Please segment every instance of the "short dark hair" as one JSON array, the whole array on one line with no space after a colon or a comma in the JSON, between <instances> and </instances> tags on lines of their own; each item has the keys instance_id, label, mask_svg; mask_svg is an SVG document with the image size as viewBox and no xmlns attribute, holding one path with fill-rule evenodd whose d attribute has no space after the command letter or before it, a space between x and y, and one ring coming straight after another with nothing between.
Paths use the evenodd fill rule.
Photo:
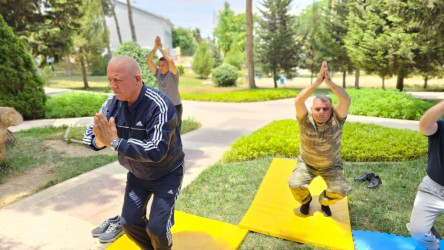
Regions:
<instances>
[{"instance_id":1,"label":"short dark hair","mask_svg":"<svg viewBox=\"0 0 444 250\"><path fill-rule=\"evenodd\" d=\"M313 103L317 100L319 99L320 100L323 102L325 102L329 101L331 105L332 103L332 101L330 97L324 94L320 94L318 95L313 99Z\"/></svg>"},{"instance_id":2,"label":"short dark hair","mask_svg":"<svg viewBox=\"0 0 444 250\"><path fill-rule=\"evenodd\" d=\"M161 57L161 59L160 57L158 61L163 61L167 62L167 60L163 57Z\"/></svg>"}]
</instances>

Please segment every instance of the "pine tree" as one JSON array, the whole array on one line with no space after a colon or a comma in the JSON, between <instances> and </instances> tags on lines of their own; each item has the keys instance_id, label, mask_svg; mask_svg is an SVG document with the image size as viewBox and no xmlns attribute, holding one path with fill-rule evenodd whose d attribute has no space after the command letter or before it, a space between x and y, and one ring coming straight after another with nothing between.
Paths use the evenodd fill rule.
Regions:
<instances>
[{"instance_id":1,"label":"pine tree","mask_svg":"<svg viewBox=\"0 0 444 250\"><path fill-rule=\"evenodd\" d=\"M329 69L333 71L338 71L343 73L343 87L346 88L346 76L347 72L351 72L353 69L353 65L347 54L347 50L343 38L347 35L348 28L345 20L348 14L347 3L338 2L333 5L323 9L323 14L321 20L320 31L315 34L316 44L322 44L319 49L322 60L328 61Z\"/></svg>"},{"instance_id":2,"label":"pine tree","mask_svg":"<svg viewBox=\"0 0 444 250\"><path fill-rule=\"evenodd\" d=\"M213 65L213 61L211 53L208 48L208 44L202 41L199 45L197 54L194 57L194 59L192 63L192 69L196 74L200 75L202 79L208 77L208 76L211 72L212 67Z\"/></svg>"},{"instance_id":3,"label":"pine tree","mask_svg":"<svg viewBox=\"0 0 444 250\"><path fill-rule=\"evenodd\" d=\"M0 106L7 106L15 108L23 117L25 120L30 119L44 118L46 96L44 90L44 82L42 78L37 75L37 69L31 56L28 52L23 42L15 36L11 28L6 23L0 14Z\"/></svg>"},{"instance_id":4,"label":"pine tree","mask_svg":"<svg viewBox=\"0 0 444 250\"><path fill-rule=\"evenodd\" d=\"M443 34L442 1L419 1L415 0L399 1L385 1L369 0L363 2L359 0L352 0L350 4L350 13L348 17L349 29L345 40L350 57L355 64L366 71L376 73L383 78L393 75L397 76L396 88L402 92L404 85L404 78L417 69L425 71L440 62L442 63L443 45L439 33ZM433 26L438 33L434 36L428 26ZM438 10L437 16L432 13ZM426 64L432 65L424 68ZM429 56L436 57L432 60Z\"/></svg>"},{"instance_id":5,"label":"pine tree","mask_svg":"<svg viewBox=\"0 0 444 250\"><path fill-rule=\"evenodd\" d=\"M277 88L277 82L276 82L278 74L284 72L288 75L291 75L291 70L296 66L299 47L294 35L295 33L293 29L294 25L294 18L288 12L292 0L265 0L262 4L265 9L260 9L261 17L259 21L258 39L256 44L258 45L257 54L263 70L273 73L274 87Z\"/></svg>"}]
</instances>

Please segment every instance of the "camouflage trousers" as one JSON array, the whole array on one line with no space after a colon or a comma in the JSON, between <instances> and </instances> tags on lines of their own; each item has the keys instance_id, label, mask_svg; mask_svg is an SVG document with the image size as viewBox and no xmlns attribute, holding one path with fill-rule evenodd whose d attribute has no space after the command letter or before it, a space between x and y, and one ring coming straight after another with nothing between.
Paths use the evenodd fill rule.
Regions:
<instances>
[{"instance_id":1,"label":"camouflage trousers","mask_svg":"<svg viewBox=\"0 0 444 250\"><path fill-rule=\"evenodd\" d=\"M347 183L343 174L342 163L340 162L330 167L319 169L307 165L299 155L297 165L288 181L289 186L294 197L299 203L304 204L310 201L312 197L308 187L312 180L317 176L321 176L325 181L327 185L327 189L322 192L319 196L319 201L321 205L328 206L335 203L346 196L353 189Z\"/></svg>"}]
</instances>

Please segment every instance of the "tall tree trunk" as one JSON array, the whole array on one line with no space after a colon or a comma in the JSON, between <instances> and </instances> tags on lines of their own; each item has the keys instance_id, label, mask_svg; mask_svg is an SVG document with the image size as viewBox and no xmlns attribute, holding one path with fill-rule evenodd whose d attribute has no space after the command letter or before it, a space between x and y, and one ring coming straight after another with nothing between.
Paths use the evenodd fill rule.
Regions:
<instances>
[{"instance_id":1,"label":"tall tree trunk","mask_svg":"<svg viewBox=\"0 0 444 250\"><path fill-rule=\"evenodd\" d=\"M136 36L135 29L133 21L132 13L132 9L131 5L130 0L127 0L128 17L129 19L130 27L132 36L132 40L135 42L137 42Z\"/></svg>"},{"instance_id":2,"label":"tall tree trunk","mask_svg":"<svg viewBox=\"0 0 444 250\"><path fill-rule=\"evenodd\" d=\"M111 6L111 8L115 22L116 26L117 34L118 34L119 44L122 44L122 39L119 25L117 17L115 12L115 8L111 0L108 0Z\"/></svg>"},{"instance_id":3,"label":"tall tree trunk","mask_svg":"<svg viewBox=\"0 0 444 250\"><path fill-rule=\"evenodd\" d=\"M360 70L359 69L355 69L355 88L357 89L361 88L359 86Z\"/></svg>"},{"instance_id":4,"label":"tall tree trunk","mask_svg":"<svg viewBox=\"0 0 444 250\"><path fill-rule=\"evenodd\" d=\"M65 74L66 76L70 76L73 75L74 72L73 71L71 67L71 64L70 59L68 54L65 58Z\"/></svg>"},{"instance_id":5,"label":"tall tree trunk","mask_svg":"<svg viewBox=\"0 0 444 250\"><path fill-rule=\"evenodd\" d=\"M428 76L427 73L424 77L424 87L422 88L426 89L427 87L428 80Z\"/></svg>"},{"instance_id":6,"label":"tall tree trunk","mask_svg":"<svg viewBox=\"0 0 444 250\"><path fill-rule=\"evenodd\" d=\"M112 54L109 39L109 33L108 28L106 22L105 16L103 3L102 0L99 0L101 8L100 10L103 20L102 20L105 33L107 34L107 38L108 38L106 42L107 44L107 52L110 60L112 58Z\"/></svg>"},{"instance_id":7,"label":"tall tree trunk","mask_svg":"<svg viewBox=\"0 0 444 250\"><path fill-rule=\"evenodd\" d=\"M385 90L385 77L382 77L382 89Z\"/></svg>"},{"instance_id":8,"label":"tall tree trunk","mask_svg":"<svg viewBox=\"0 0 444 250\"><path fill-rule=\"evenodd\" d=\"M397 77L397 81L396 88L401 92L403 91L404 79L404 75L400 73L398 73Z\"/></svg>"},{"instance_id":9,"label":"tall tree trunk","mask_svg":"<svg viewBox=\"0 0 444 250\"><path fill-rule=\"evenodd\" d=\"M85 89L88 89L89 87L86 73L85 60L83 54L80 54L79 56L80 60L82 75L84 86Z\"/></svg>"},{"instance_id":10,"label":"tall tree trunk","mask_svg":"<svg viewBox=\"0 0 444 250\"><path fill-rule=\"evenodd\" d=\"M247 39L246 48L247 54L248 78L249 87L252 89L256 88L254 76L254 72L253 51L253 28L252 7L252 0L247 0L246 3L246 17Z\"/></svg>"},{"instance_id":11,"label":"tall tree trunk","mask_svg":"<svg viewBox=\"0 0 444 250\"><path fill-rule=\"evenodd\" d=\"M346 71L343 71L343 87L345 90L346 86Z\"/></svg>"}]
</instances>

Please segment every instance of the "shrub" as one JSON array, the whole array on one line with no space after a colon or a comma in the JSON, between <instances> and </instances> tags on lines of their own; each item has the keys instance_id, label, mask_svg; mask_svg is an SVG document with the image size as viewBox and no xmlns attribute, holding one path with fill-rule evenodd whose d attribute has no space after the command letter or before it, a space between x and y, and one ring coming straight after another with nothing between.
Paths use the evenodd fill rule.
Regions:
<instances>
[{"instance_id":1,"label":"shrub","mask_svg":"<svg viewBox=\"0 0 444 250\"><path fill-rule=\"evenodd\" d=\"M429 101L425 101L420 99L416 99L406 93L395 90L369 89L345 89L351 98L351 105L349 109L349 113L355 115L359 115L391 118L413 120L419 120L426 110L432 106L437 102ZM330 95L334 103L337 103L337 99L335 95Z\"/></svg>"},{"instance_id":2,"label":"shrub","mask_svg":"<svg viewBox=\"0 0 444 250\"><path fill-rule=\"evenodd\" d=\"M91 74L94 76L106 76L107 68L108 63L110 59L108 55L109 54L107 54L103 56L97 55L92 56L90 60L91 60L90 63Z\"/></svg>"},{"instance_id":3,"label":"shrub","mask_svg":"<svg viewBox=\"0 0 444 250\"><path fill-rule=\"evenodd\" d=\"M245 55L242 52L237 46L233 45L232 45L228 53L227 54L224 62L235 67L239 70L240 70L242 65L244 62Z\"/></svg>"},{"instance_id":4,"label":"shrub","mask_svg":"<svg viewBox=\"0 0 444 250\"><path fill-rule=\"evenodd\" d=\"M238 73L237 69L233 66L226 64L224 64L220 66L216 68L215 68L212 74L212 80L215 82L216 86L222 87L229 86L235 86L238 78Z\"/></svg>"},{"instance_id":5,"label":"shrub","mask_svg":"<svg viewBox=\"0 0 444 250\"><path fill-rule=\"evenodd\" d=\"M157 88L157 80L150 70L147 64L146 63L146 58L149 52L149 50L145 49L143 49L140 45L135 42L125 42L119 45L114 54L114 56L124 55L129 56L133 58L138 62L140 67L141 67L142 79L146 85Z\"/></svg>"},{"instance_id":6,"label":"shrub","mask_svg":"<svg viewBox=\"0 0 444 250\"><path fill-rule=\"evenodd\" d=\"M224 93L216 93L194 94L181 94L181 98L185 100L210 101L219 102L251 102L272 100L279 99L294 97L298 94L298 90L286 89L283 88L279 89L255 89L239 91Z\"/></svg>"},{"instance_id":7,"label":"shrub","mask_svg":"<svg viewBox=\"0 0 444 250\"><path fill-rule=\"evenodd\" d=\"M341 155L342 160L353 162L382 161L398 161L411 159L415 159L427 154L427 139L417 131L402 129L387 128L376 125L368 124L346 122L344 129L342 138ZM273 122L248 136L241 137L236 142L232 144L231 149L224 154L223 158L226 162L250 160L266 155L270 156L295 158L299 153L300 142L299 135L299 128L296 120L284 120Z\"/></svg>"},{"instance_id":8,"label":"shrub","mask_svg":"<svg viewBox=\"0 0 444 250\"><path fill-rule=\"evenodd\" d=\"M6 23L0 14L0 106L7 106L15 108L21 114L25 120L41 118L44 116L44 108L46 97L44 90L44 79L37 74L37 69L31 56L28 52L23 42L15 36L11 28Z\"/></svg>"},{"instance_id":9,"label":"shrub","mask_svg":"<svg viewBox=\"0 0 444 250\"><path fill-rule=\"evenodd\" d=\"M184 75L185 73L185 71L183 65L178 65L177 68L180 74L180 75Z\"/></svg>"},{"instance_id":10,"label":"shrub","mask_svg":"<svg viewBox=\"0 0 444 250\"><path fill-rule=\"evenodd\" d=\"M194 57L192 64L192 70L203 79L204 78L208 77L208 76L211 72L213 61L211 54L208 48L208 44L202 41L199 45L198 51L196 55Z\"/></svg>"},{"instance_id":11,"label":"shrub","mask_svg":"<svg viewBox=\"0 0 444 250\"><path fill-rule=\"evenodd\" d=\"M77 117L94 116L100 109L102 105L108 97L107 95L86 93L66 93L49 97L46 106L46 111L45 118L58 118Z\"/></svg>"}]
</instances>

